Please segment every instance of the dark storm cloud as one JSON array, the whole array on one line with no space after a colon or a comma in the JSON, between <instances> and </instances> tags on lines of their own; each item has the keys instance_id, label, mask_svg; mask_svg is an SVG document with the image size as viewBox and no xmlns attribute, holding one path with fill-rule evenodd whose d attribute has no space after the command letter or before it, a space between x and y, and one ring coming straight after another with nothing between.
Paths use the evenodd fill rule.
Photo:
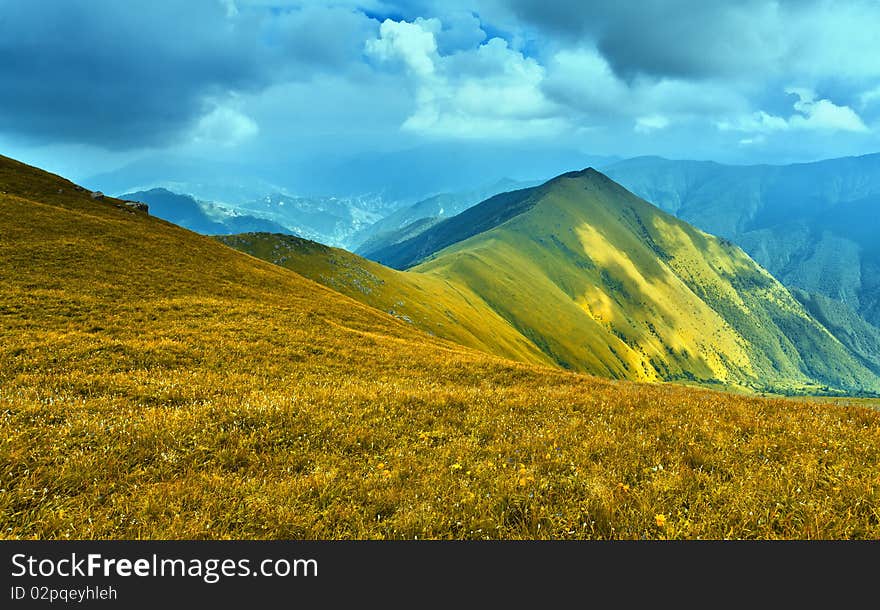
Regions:
<instances>
[{"instance_id":1,"label":"dark storm cloud","mask_svg":"<svg viewBox=\"0 0 880 610\"><path fill-rule=\"evenodd\" d=\"M775 19L779 3L765 0L737 0L722 3L699 0L624 0L586 5L581 1L510 0L509 7L519 18L564 41L585 41L595 45L616 72L628 79L640 73L655 76L694 77L735 73L755 67L779 51Z\"/></svg>"},{"instance_id":2,"label":"dark storm cloud","mask_svg":"<svg viewBox=\"0 0 880 610\"><path fill-rule=\"evenodd\" d=\"M32 0L21 2L0 1L0 132L16 134L37 141L92 143L106 148L121 149L170 143L227 94L257 91L279 79L304 77L310 70L341 66L353 52L360 53L358 35L351 35L352 30L364 30L367 19L344 9L322 12L307 8L276 12L240 10L220 0L155 1L148 3L120 2L116 0Z\"/></svg>"},{"instance_id":3,"label":"dark storm cloud","mask_svg":"<svg viewBox=\"0 0 880 610\"><path fill-rule=\"evenodd\" d=\"M206 157L248 157L257 165L293 156L311 157L317 148L332 156L377 148L392 150L432 141L552 141L597 153L773 159L789 149L789 158L875 150L880 129L880 27L880 3L875 0L725 0L343 0L0 0L0 147L62 168L73 155L84 168L89 154L103 166L156 149ZM826 140L804 138L806 133L824 134Z\"/></svg>"}]
</instances>

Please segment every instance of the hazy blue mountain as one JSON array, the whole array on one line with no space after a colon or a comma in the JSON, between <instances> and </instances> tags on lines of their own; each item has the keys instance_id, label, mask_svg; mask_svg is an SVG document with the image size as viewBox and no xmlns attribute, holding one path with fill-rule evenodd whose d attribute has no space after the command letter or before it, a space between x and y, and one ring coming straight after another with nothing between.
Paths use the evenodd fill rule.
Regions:
<instances>
[{"instance_id":1,"label":"hazy blue mountain","mask_svg":"<svg viewBox=\"0 0 880 610\"><path fill-rule=\"evenodd\" d=\"M121 197L142 200L151 206L151 211L156 215L201 233L222 234L233 232L264 231L294 234L337 246L346 246L351 235L394 211L394 205L376 196L328 197L299 197L278 192L276 186L258 179L240 183L235 187L219 178L214 182L158 181L162 186L125 192ZM114 193L112 184L105 192ZM106 179L92 184L107 184Z\"/></svg>"},{"instance_id":2,"label":"hazy blue mountain","mask_svg":"<svg viewBox=\"0 0 880 610\"><path fill-rule=\"evenodd\" d=\"M157 188L176 193L186 193L203 204L202 211L210 211L208 202L215 202L216 211L221 215L234 211L233 217L248 216L267 219L281 227L285 233L292 233L333 245L346 246L351 235L407 203L388 201L377 195L298 195L309 187L299 188L297 168L281 169L275 163L262 167L247 164L210 162L183 158L146 158L110 172L89 178L85 181L91 188L113 194L150 191Z\"/></svg>"},{"instance_id":3,"label":"hazy blue mountain","mask_svg":"<svg viewBox=\"0 0 880 610\"><path fill-rule=\"evenodd\" d=\"M443 221L445 219L438 217L426 217L419 219L396 230L382 232L374 236L369 238L353 251L367 258L373 259L376 254L390 247L415 237Z\"/></svg>"},{"instance_id":4,"label":"hazy blue mountain","mask_svg":"<svg viewBox=\"0 0 880 610\"><path fill-rule=\"evenodd\" d=\"M239 212L248 213L267 218L286 227L295 234L332 246L351 247L352 236L363 230L394 210L394 205L377 196L319 197L299 197L274 193L234 206Z\"/></svg>"},{"instance_id":5,"label":"hazy blue mountain","mask_svg":"<svg viewBox=\"0 0 880 610\"><path fill-rule=\"evenodd\" d=\"M401 270L406 269L422 261L431 254L495 227L531 208L534 204L534 200L541 192L541 187L533 187L499 194L480 203L451 218L445 219L408 239L373 251L369 258L384 265Z\"/></svg>"},{"instance_id":6,"label":"hazy blue mountain","mask_svg":"<svg viewBox=\"0 0 880 610\"><path fill-rule=\"evenodd\" d=\"M177 194L162 188L152 189L124 194L123 199L142 202L148 204L150 214L199 233L211 235L218 235L260 231L291 234L290 230L283 226L270 220L249 215L240 215L228 210L221 210L217 206L200 202L188 195ZM214 214L209 214L207 210L212 210Z\"/></svg>"},{"instance_id":7,"label":"hazy blue mountain","mask_svg":"<svg viewBox=\"0 0 880 610\"><path fill-rule=\"evenodd\" d=\"M678 161L649 157L626 160L606 168L607 174L637 194L705 231L733 240L786 285L836 300L874 325L880 325L880 212L880 154L782 166L729 166L710 162Z\"/></svg>"}]
</instances>

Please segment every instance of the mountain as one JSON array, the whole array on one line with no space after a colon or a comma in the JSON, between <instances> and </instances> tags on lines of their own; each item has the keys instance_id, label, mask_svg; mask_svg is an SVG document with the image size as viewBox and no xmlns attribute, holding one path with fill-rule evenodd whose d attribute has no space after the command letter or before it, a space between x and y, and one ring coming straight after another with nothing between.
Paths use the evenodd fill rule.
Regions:
<instances>
[{"instance_id":1,"label":"mountain","mask_svg":"<svg viewBox=\"0 0 880 610\"><path fill-rule=\"evenodd\" d=\"M231 539L814 538L880 538L875 506L880 502L876 440L880 412L858 406L747 397L679 386L614 382L537 365L518 364L447 342L296 274L149 215L111 198L93 199L84 188L0 156L0 479L0 528L7 539Z\"/></svg>"},{"instance_id":2,"label":"mountain","mask_svg":"<svg viewBox=\"0 0 880 610\"><path fill-rule=\"evenodd\" d=\"M880 154L782 166L728 166L710 162L678 161L649 157L623 161L606 168L608 175L639 195L701 229L733 240L785 285L834 299L852 310L875 327L880 325L880 242L876 237L880 232Z\"/></svg>"},{"instance_id":3,"label":"mountain","mask_svg":"<svg viewBox=\"0 0 880 610\"><path fill-rule=\"evenodd\" d=\"M454 216L496 194L532 186L537 183L517 181L505 178L477 189L456 193L444 193L433 196L406 207L401 208L369 226L355 235L351 240L357 247L355 252L369 258L371 253L414 236L445 218Z\"/></svg>"},{"instance_id":4,"label":"mountain","mask_svg":"<svg viewBox=\"0 0 880 610\"><path fill-rule=\"evenodd\" d=\"M558 366L608 377L650 381L673 380L747 387L754 390L801 391L825 387L849 391L878 391L880 380L816 320L783 286L732 243L703 233L637 197L593 169L563 175L540 186L498 195L389 249L377 260L409 273L384 282L385 301L399 293L401 304L409 302L400 286L404 279L428 276L475 295ZM345 264L323 262L328 253L314 252L315 256L288 257L282 264L338 289L366 303L373 304L370 293L356 294L345 274L354 267L379 276L376 268L348 257ZM495 331L487 326L483 332L488 337ZM432 328L443 337L443 328Z\"/></svg>"},{"instance_id":5,"label":"mountain","mask_svg":"<svg viewBox=\"0 0 880 610\"><path fill-rule=\"evenodd\" d=\"M333 196L321 197L300 197L274 193L239 204L234 208L241 213L255 214L272 220L286 227L295 234L332 245L345 246L355 243L357 234L397 208L397 203L385 201L380 197L372 195L340 197Z\"/></svg>"},{"instance_id":6,"label":"mountain","mask_svg":"<svg viewBox=\"0 0 880 610\"><path fill-rule=\"evenodd\" d=\"M200 203L190 196L178 194L161 188L151 189L152 190L127 193L121 196L122 199L138 201L148 204L150 213L155 216L196 232L209 235L257 231L268 231L278 233L288 233L290 229L266 219L253 216L224 213L209 215L206 210L212 208L211 204Z\"/></svg>"},{"instance_id":7,"label":"mountain","mask_svg":"<svg viewBox=\"0 0 880 610\"><path fill-rule=\"evenodd\" d=\"M353 251L360 255L372 259L385 250L410 239L414 238L443 220L439 217L423 217L397 229L380 232L368 238ZM366 232L372 232L372 227L368 227Z\"/></svg>"}]
</instances>

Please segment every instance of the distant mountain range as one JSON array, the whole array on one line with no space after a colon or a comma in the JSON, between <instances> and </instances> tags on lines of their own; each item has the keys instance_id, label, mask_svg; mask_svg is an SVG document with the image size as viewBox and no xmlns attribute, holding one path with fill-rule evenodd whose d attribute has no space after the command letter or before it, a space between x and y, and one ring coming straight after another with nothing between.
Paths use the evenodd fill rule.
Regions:
<instances>
[{"instance_id":1,"label":"distant mountain range","mask_svg":"<svg viewBox=\"0 0 880 610\"><path fill-rule=\"evenodd\" d=\"M257 231L265 231L286 234L294 234L332 244L345 244L353 232L381 217L377 212L366 212L351 199L290 197L276 193L233 206L198 200L189 194L179 194L163 188L121 194L120 198L147 203L153 215L202 234L215 235Z\"/></svg>"},{"instance_id":2,"label":"distant mountain range","mask_svg":"<svg viewBox=\"0 0 880 610\"><path fill-rule=\"evenodd\" d=\"M230 210L223 210L209 203L200 202L190 196L177 194L162 188L123 194L122 199L142 202L148 204L150 213L155 216L196 232L209 235L226 234L255 231L268 231L276 233L291 233L286 227L266 219L244 214L236 214Z\"/></svg>"},{"instance_id":3,"label":"distant mountain range","mask_svg":"<svg viewBox=\"0 0 880 610\"><path fill-rule=\"evenodd\" d=\"M397 272L349 254L292 238L247 235L221 238L227 244L289 268L438 335L511 358L550 362L565 368L623 379L701 383L766 391L878 391L880 379L796 300L781 284L729 241L712 237L661 211L593 169L563 175L542 185L498 195L387 250L378 261L407 272Z\"/></svg>"},{"instance_id":4,"label":"distant mountain range","mask_svg":"<svg viewBox=\"0 0 880 610\"><path fill-rule=\"evenodd\" d=\"M478 145L454 146L438 144L405 151L356 154L348 158L314 156L306 161L279 157L261 163L211 162L183 157L160 156L143 158L118 169L85 178L86 186L115 196L161 188L246 215L270 220L303 237L353 250L382 233L395 233L412 221L425 222L424 218L447 217L498 192L531 184L571 168L591 164L601 167L619 160L615 157L599 157L568 151Z\"/></svg>"}]
</instances>

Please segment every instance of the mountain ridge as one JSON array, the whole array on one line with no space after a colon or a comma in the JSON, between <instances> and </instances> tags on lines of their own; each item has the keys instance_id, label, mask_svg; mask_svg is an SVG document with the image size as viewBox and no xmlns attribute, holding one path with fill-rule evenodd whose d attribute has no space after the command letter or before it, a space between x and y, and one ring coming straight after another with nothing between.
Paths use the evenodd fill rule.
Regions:
<instances>
[{"instance_id":1,"label":"mountain ridge","mask_svg":"<svg viewBox=\"0 0 880 610\"><path fill-rule=\"evenodd\" d=\"M861 391L876 391L878 380L783 287L739 248L696 229L628 192L624 187L591 167L559 176L540 186L495 196L401 244L396 262L414 276L431 275L472 291L559 366L612 377L648 380L671 380L748 385L762 391L762 379L781 388L788 384L819 387L827 381ZM308 275L309 261L301 258L292 268ZM349 258L349 265L367 265Z\"/></svg>"}]
</instances>

